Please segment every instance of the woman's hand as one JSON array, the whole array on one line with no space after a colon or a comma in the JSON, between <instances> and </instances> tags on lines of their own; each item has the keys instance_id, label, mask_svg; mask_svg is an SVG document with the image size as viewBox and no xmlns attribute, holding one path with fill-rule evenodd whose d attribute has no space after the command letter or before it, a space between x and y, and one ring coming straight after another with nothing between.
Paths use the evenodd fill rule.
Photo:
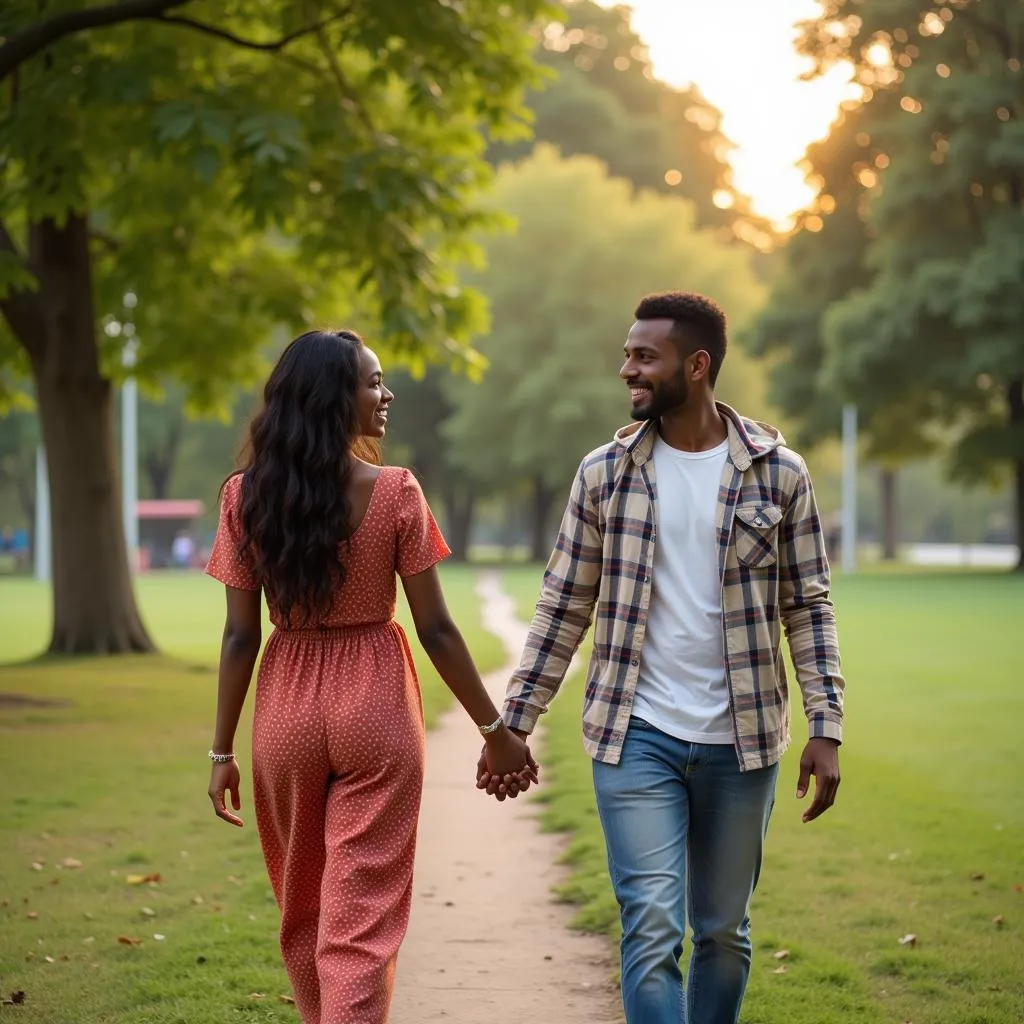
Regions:
<instances>
[{"instance_id":1,"label":"woman's hand","mask_svg":"<svg viewBox=\"0 0 1024 1024\"><path fill-rule=\"evenodd\" d=\"M531 753L525 739L503 726L487 737L478 768L478 787L487 789L488 793L503 801L506 795L514 797L538 782L538 766Z\"/></svg>"},{"instance_id":2,"label":"woman's hand","mask_svg":"<svg viewBox=\"0 0 1024 1024\"><path fill-rule=\"evenodd\" d=\"M240 773L236 762L232 760L225 763L215 763L212 769L209 790L209 795L215 812L218 817L231 824L239 827L243 827L243 820L229 811L225 803L225 793L230 791L232 799L232 805L235 810L240 810L241 804L239 791Z\"/></svg>"}]
</instances>

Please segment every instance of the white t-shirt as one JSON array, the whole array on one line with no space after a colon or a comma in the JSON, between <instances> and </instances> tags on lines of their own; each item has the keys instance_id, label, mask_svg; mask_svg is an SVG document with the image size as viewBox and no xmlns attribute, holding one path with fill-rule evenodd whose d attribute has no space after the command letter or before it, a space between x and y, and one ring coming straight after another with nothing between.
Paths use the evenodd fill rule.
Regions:
<instances>
[{"instance_id":1,"label":"white t-shirt","mask_svg":"<svg viewBox=\"0 0 1024 1024\"><path fill-rule=\"evenodd\" d=\"M706 452L685 452L673 448L658 435L653 451L656 492L656 537L651 598L632 713L663 732L680 739L707 744L731 744L734 738L726 676L716 521L719 490L728 453L728 441Z\"/></svg>"}]
</instances>

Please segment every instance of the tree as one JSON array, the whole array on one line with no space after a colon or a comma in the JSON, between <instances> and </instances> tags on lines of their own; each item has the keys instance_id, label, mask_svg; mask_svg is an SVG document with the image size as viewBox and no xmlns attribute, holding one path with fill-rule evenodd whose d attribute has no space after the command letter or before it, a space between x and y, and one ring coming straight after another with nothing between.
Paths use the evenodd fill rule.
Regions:
<instances>
[{"instance_id":1,"label":"tree","mask_svg":"<svg viewBox=\"0 0 1024 1024\"><path fill-rule=\"evenodd\" d=\"M714 295L740 327L760 301L760 289L751 273L748 250L718 241L713 230L696 228L692 203L647 192L635 195L628 182L610 178L601 163L585 156L562 160L550 146L539 146L530 160L501 168L492 201L517 219L517 232L487 239L487 269L473 280L491 298L493 328L478 346L490 363L480 383L454 378L447 383L454 411L442 428L454 465L483 488L510 491L527 481L532 495L531 551L535 559L547 558L555 502L566 492L580 458L589 450L609 440L615 428L628 420L628 401L618 370L635 303L644 292L683 287ZM720 388L724 396L744 394L754 375L740 350L728 357Z\"/></svg>"},{"instance_id":2,"label":"tree","mask_svg":"<svg viewBox=\"0 0 1024 1024\"><path fill-rule=\"evenodd\" d=\"M546 10L543 0L462 0L456 3L268 0L259 4L194 0L124 0L90 7L11 0L0 7L0 174L0 313L0 364L32 378L48 457L53 515L54 620L51 652L115 652L153 649L134 602L123 539L114 445L112 388L120 376L122 298L137 294L138 375L143 382L177 376L198 405L214 405L226 382L252 374L258 345L275 323L295 328L358 294L396 351L443 345L455 355L483 322L480 297L457 287L453 267L468 251L464 239L482 222L472 198L488 176L481 154L485 136L515 126L523 87L533 79L528 26Z\"/></svg>"},{"instance_id":3,"label":"tree","mask_svg":"<svg viewBox=\"0 0 1024 1024\"><path fill-rule=\"evenodd\" d=\"M889 160L873 140L874 123L890 97L882 95L871 105L852 103L840 113L827 138L809 146L804 162L808 182L816 188L816 197L798 217L795 231L775 257L775 270L769 299L746 339L754 352L767 357L771 398L793 426L793 439L798 447L809 449L839 434L841 419L836 389L824 373L826 354L823 323L831 307L856 289L869 287L876 273L866 259L872 232L866 218L865 185L876 177ZM866 455L881 466L883 558L895 558L897 542L896 470L902 463L929 450L913 415L901 415L901 407L867 408L860 401L859 433L867 439Z\"/></svg>"},{"instance_id":4,"label":"tree","mask_svg":"<svg viewBox=\"0 0 1024 1024\"><path fill-rule=\"evenodd\" d=\"M564 19L549 22L540 35L537 58L555 77L527 97L535 118L535 140L556 145L564 156L591 154L605 162L611 175L629 180L636 186L686 198L693 201L698 225L731 227L739 215L754 222L747 199L734 190L728 158L731 144L721 131L721 114L693 85L681 90L655 78L645 43L631 26L631 10L622 4L604 8L592 0L563 1ZM496 162L522 159L532 150L532 141L492 145L491 158ZM756 221L762 234L768 230L764 221Z\"/></svg>"},{"instance_id":5,"label":"tree","mask_svg":"<svg viewBox=\"0 0 1024 1024\"><path fill-rule=\"evenodd\" d=\"M839 59L851 60L873 116L871 143L887 158L883 173L862 177L870 236L864 260L874 273L870 281L833 304L825 318L825 378L839 394L853 396L870 415L896 409L951 452L955 474L977 480L1011 468L1016 499L1017 535L1024 550L1024 341L1020 327L1024 314L1024 76L1024 7L1010 0L919 3L914 0L822 0L822 17L806 26L802 45L823 71Z\"/></svg>"},{"instance_id":6,"label":"tree","mask_svg":"<svg viewBox=\"0 0 1024 1024\"><path fill-rule=\"evenodd\" d=\"M38 445L38 430L35 416L23 410L14 410L0 418L0 490L10 488L14 491L22 517L29 525L34 523L36 497L35 493L36 453Z\"/></svg>"}]
</instances>

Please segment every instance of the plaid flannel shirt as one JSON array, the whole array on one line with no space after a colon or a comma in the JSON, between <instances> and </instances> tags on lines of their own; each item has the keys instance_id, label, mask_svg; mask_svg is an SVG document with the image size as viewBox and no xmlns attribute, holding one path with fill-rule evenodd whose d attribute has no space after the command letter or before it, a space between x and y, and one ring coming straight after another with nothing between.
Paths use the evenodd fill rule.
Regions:
<instances>
[{"instance_id":1,"label":"plaid flannel shirt","mask_svg":"<svg viewBox=\"0 0 1024 1024\"><path fill-rule=\"evenodd\" d=\"M741 770L764 768L780 759L789 742L789 709L786 671L780 648L781 629L786 633L811 736L841 740L844 691L833 606L829 598L830 577L819 517L806 465L774 428L741 417L731 407L718 403L727 424L729 452L720 488L717 518L724 651L735 747ZM556 694L597 609L593 648L586 681L583 721L584 744L590 756L600 761L618 764L631 713L651 596L656 537L654 507L657 492L652 453L657 424L650 421L621 428L613 441L589 454L580 465L547 569L521 662L508 687L503 714L509 726L529 733Z\"/></svg>"}]
</instances>

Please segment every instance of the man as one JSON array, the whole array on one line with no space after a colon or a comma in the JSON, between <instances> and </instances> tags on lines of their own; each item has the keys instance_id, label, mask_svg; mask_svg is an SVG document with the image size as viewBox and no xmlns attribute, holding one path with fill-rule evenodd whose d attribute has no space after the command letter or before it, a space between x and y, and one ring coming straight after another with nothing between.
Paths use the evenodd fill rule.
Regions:
<instances>
[{"instance_id":1,"label":"man","mask_svg":"<svg viewBox=\"0 0 1024 1024\"><path fill-rule=\"evenodd\" d=\"M837 788L844 690L823 537L807 468L774 428L747 419L714 398L714 388L726 351L726 317L712 301L699 295L673 292L646 297L637 307L620 374L628 386L634 423L583 460L574 483L521 661L508 689L503 717L524 738L555 695L597 608L593 653L587 675L583 725L613 884L622 916L621 989L628 1024L736 1024L752 960L747 908L757 880L781 755L788 744L788 697L779 628L786 632L810 728L795 792L802 799L815 775L815 794L802 819L810 822L833 804ZM685 993L679 963L688 909L694 946ZM477 784L502 798L519 791L516 782L500 786L480 766Z\"/></svg>"}]
</instances>

